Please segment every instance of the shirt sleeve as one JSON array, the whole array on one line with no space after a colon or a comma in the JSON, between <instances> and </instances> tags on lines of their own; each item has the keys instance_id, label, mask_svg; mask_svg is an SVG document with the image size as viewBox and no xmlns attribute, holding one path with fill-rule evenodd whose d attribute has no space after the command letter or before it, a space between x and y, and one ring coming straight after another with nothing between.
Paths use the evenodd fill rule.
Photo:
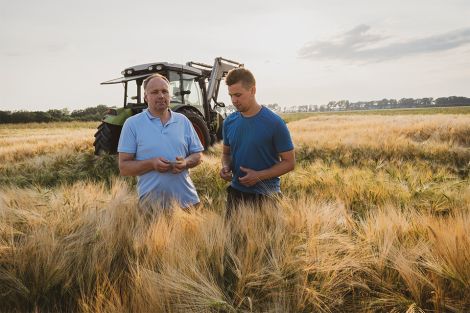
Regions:
<instances>
[{"instance_id":1,"label":"shirt sleeve","mask_svg":"<svg viewBox=\"0 0 470 313\"><path fill-rule=\"evenodd\" d=\"M189 119L185 118L186 122L186 129L187 135L186 137L188 141L187 143L188 145L188 150L189 154L191 154L204 151L204 148L192 124Z\"/></svg>"},{"instance_id":2,"label":"shirt sleeve","mask_svg":"<svg viewBox=\"0 0 470 313\"><path fill-rule=\"evenodd\" d=\"M124 124L121 133L118 146L118 152L135 154L137 150L137 142L136 133L132 123L131 123L128 118Z\"/></svg>"},{"instance_id":3,"label":"shirt sleeve","mask_svg":"<svg viewBox=\"0 0 470 313\"><path fill-rule=\"evenodd\" d=\"M281 119L278 123L278 127L275 128L274 139L274 144L276 149L278 153L289 151L294 149L294 146L291 138L290 133L285 122Z\"/></svg>"}]
</instances>

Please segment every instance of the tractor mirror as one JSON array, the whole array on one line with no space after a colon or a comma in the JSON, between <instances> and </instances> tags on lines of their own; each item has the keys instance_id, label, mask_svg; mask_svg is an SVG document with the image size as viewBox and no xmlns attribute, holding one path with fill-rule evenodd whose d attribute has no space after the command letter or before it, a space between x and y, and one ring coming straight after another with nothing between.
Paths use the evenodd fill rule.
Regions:
<instances>
[{"instance_id":1,"label":"tractor mirror","mask_svg":"<svg viewBox=\"0 0 470 313\"><path fill-rule=\"evenodd\" d=\"M174 91L174 96L179 96L189 94L192 92L189 90L184 90L182 91Z\"/></svg>"}]
</instances>

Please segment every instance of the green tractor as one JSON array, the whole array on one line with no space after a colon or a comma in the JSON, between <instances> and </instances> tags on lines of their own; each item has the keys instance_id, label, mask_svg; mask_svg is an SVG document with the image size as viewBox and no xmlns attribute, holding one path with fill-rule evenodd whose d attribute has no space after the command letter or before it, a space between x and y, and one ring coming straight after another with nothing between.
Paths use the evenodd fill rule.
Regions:
<instances>
[{"instance_id":1,"label":"green tractor","mask_svg":"<svg viewBox=\"0 0 470 313\"><path fill-rule=\"evenodd\" d=\"M237 62L218 57L212 66L201 63L189 62L184 65L161 62L138 65L124 69L121 73L123 77L107 81L100 84L115 84L122 83L124 87L124 107L116 109L109 109L95 135L95 155L108 154L116 154L120 135L125 120L147 108L147 104L143 100L143 80L156 72L169 79L171 96L170 109L183 114L191 121L194 128L205 149L222 139L222 125L224 118L216 109L225 107L223 103L217 101L220 83L222 79L230 69L244 66Z\"/></svg>"}]
</instances>

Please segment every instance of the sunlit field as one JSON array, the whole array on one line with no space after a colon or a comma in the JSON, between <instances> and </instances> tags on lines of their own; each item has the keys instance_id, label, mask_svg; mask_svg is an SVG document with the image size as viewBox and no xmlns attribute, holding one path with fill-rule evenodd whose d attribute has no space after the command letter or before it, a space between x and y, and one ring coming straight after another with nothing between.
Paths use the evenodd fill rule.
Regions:
<instances>
[{"instance_id":1,"label":"sunlit field","mask_svg":"<svg viewBox=\"0 0 470 313\"><path fill-rule=\"evenodd\" d=\"M309 114L290 119L288 125L296 147L297 169L282 178L283 195L276 206L268 205L261 210L245 207L228 222L224 216L226 183L218 177L221 146L217 145L205 153L203 163L192 170L191 175L202 201L200 209L187 212L175 208L173 214L143 215L138 209L134 178L119 178L115 156L93 156L93 136L97 123L0 125L0 312L470 312L470 115L455 112L444 114L438 110L424 114L407 114L398 111L393 114Z\"/></svg>"},{"instance_id":2,"label":"sunlit field","mask_svg":"<svg viewBox=\"0 0 470 313\"><path fill-rule=\"evenodd\" d=\"M96 131L97 122L78 122L64 123L58 123L42 124L38 123L14 125L0 125L0 163L11 162L15 162L26 159L60 151L73 151L77 152L89 150L94 138L93 135Z\"/></svg>"},{"instance_id":3,"label":"sunlit field","mask_svg":"<svg viewBox=\"0 0 470 313\"><path fill-rule=\"evenodd\" d=\"M319 115L387 115L418 115L441 114L470 114L470 106L461 106L459 107L445 107L423 108L413 108L391 109L365 110L344 111L332 112L311 112L289 113L280 113L281 117L287 122L303 119L307 117Z\"/></svg>"}]
</instances>

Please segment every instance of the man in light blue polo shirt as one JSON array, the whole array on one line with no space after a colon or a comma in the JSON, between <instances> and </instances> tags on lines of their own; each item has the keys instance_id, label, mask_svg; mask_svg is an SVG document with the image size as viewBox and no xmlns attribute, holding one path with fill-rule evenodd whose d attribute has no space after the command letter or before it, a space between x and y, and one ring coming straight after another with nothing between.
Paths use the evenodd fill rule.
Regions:
<instances>
[{"instance_id":1,"label":"man in light blue polo shirt","mask_svg":"<svg viewBox=\"0 0 470 313\"><path fill-rule=\"evenodd\" d=\"M138 176L138 182L137 187L140 200L156 204L167 209L174 200L183 208L195 205L200 201L195 188L189 176L188 169L196 166L200 163L203 147L190 121L182 114L169 110L170 97L168 80L163 75L155 74L146 79L143 84L144 88L144 98L148 104L148 109L127 119L123 127L118 145L120 174L124 176Z\"/></svg>"}]
</instances>

